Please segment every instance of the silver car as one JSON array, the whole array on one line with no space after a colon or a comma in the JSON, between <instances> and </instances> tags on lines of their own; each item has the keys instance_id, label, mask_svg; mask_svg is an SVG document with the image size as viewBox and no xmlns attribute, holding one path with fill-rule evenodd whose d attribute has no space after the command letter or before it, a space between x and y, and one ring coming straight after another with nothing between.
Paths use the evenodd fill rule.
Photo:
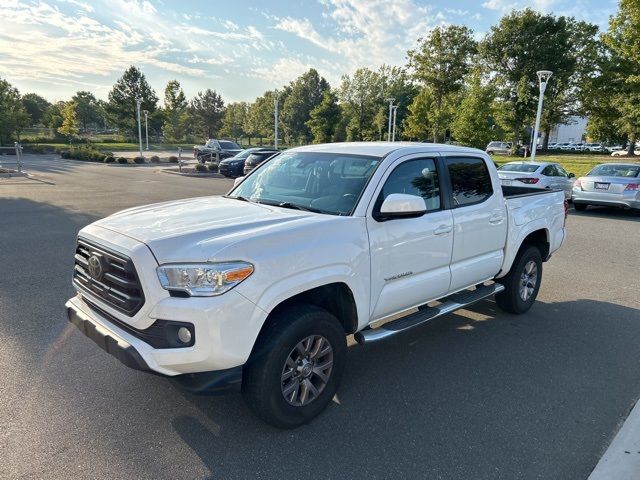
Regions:
<instances>
[{"instance_id":1,"label":"silver car","mask_svg":"<svg viewBox=\"0 0 640 480\"><path fill-rule=\"evenodd\" d=\"M613 206L629 209L640 209L640 164L636 163L615 164L611 163L605 163L597 166L586 175L575 180L571 197L576 210L581 211L585 210L588 205Z\"/></svg>"},{"instance_id":2,"label":"silver car","mask_svg":"<svg viewBox=\"0 0 640 480\"><path fill-rule=\"evenodd\" d=\"M509 155L512 147L512 142L491 141L486 147L485 152L491 155Z\"/></svg>"},{"instance_id":3,"label":"silver car","mask_svg":"<svg viewBox=\"0 0 640 480\"><path fill-rule=\"evenodd\" d=\"M572 192L574 174L566 172L560 164L549 162L541 162L518 161L504 164L498 168L498 175L503 186L511 186L537 188L544 188L564 191L566 200L571 198Z\"/></svg>"}]
</instances>

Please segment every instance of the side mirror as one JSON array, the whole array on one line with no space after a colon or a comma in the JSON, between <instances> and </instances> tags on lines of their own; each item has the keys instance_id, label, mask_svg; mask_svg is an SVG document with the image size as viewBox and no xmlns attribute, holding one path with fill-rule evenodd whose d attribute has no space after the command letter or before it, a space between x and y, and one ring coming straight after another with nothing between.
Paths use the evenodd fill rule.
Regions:
<instances>
[{"instance_id":1,"label":"side mirror","mask_svg":"<svg viewBox=\"0 0 640 480\"><path fill-rule=\"evenodd\" d=\"M403 218L415 218L423 215L427 212L426 204L423 197L414 195L404 194L390 194L384 201L380 208L380 212L374 212L374 218L378 221L384 221Z\"/></svg>"},{"instance_id":2,"label":"side mirror","mask_svg":"<svg viewBox=\"0 0 640 480\"><path fill-rule=\"evenodd\" d=\"M568 176L570 178L574 178L575 176L575 174L573 173L569 173Z\"/></svg>"},{"instance_id":3,"label":"side mirror","mask_svg":"<svg viewBox=\"0 0 640 480\"><path fill-rule=\"evenodd\" d=\"M243 181L245 177L243 176L242 176L234 179L234 188L238 185Z\"/></svg>"}]
</instances>

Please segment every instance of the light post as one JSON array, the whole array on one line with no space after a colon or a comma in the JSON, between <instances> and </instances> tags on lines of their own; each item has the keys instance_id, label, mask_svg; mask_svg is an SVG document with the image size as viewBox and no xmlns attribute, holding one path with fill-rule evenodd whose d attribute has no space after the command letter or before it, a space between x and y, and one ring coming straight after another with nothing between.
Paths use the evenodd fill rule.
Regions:
<instances>
[{"instance_id":1,"label":"light post","mask_svg":"<svg viewBox=\"0 0 640 480\"><path fill-rule=\"evenodd\" d=\"M148 114L149 114L148 110L144 110L143 112L145 117L145 129L146 147L146 151L150 150L149 149L148 134Z\"/></svg>"},{"instance_id":2,"label":"light post","mask_svg":"<svg viewBox=\"0 0 640 480\"><path fill-rule=\"evenodd\" d=\"M536 118L534 130L534 135L532 145L530 160L532 163L535 159L537 145L538 135L541 117L543 102L544 94L549 80L553 72L545 70L537 71L537 75L539 80L539 97Z\"/></svg>"},{"instance_id":3,"label":"light post","mask_svg":"<svg viewBox=\"0 0 640 480\"><path fill-rule=\"evenodd\" d=\"M396 125L397 110L399 106L400 105L394 105L393 108L393 124L391 141L395 143Z\"/></svg>"},{"instance_id":4,"label":"light post","mask_svg":"<svg viewBox=\"0 0 640 480\"><path fill-rule=\"evenodd\" d=\"M140 97L136 98L136 109L137 115L139 143L139 156L141 157L143 156L142 152L142 148L141 127L141 122L140 109L142 101Z\"/></svg>"},{"instance_id":5,"label":"light post","mask_svg":"<svg viewBox=\"0 0 640 480\"><path fill-rule=\"evenodd\" d=\"M275 91L274 98L274 148L277 149L278 147L278 128L279 106L279 92Z\"/></svg>"},{"instance_id":6,"label":"light post","mask_svg":"<svg viewBox=\"0 0 640 480\"><path fill-rule=\"evenodd\" d=\"M392 122L393 102L395 99L391 97L390 97L385 100L389 102L389 109L388 128L388 132L387 141L391 141L392 129Z\"/></svg>"}]
</instances>

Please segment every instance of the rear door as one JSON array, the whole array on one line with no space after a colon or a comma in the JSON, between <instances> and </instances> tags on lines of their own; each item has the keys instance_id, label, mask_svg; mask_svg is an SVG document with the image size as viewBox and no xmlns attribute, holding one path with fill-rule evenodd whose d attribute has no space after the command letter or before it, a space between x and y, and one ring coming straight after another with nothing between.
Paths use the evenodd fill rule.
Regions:
<instances>
[{"instance_id":1,"label":"rear door","mask_svg":"<svg viewBox=\"0 0 640 480\"><path fill-rule=\"evenodd\" d=\"M443 171L438 156L413 155L398 159L385 173L375 192L367 213L367 227L369 235L371 262L371 318L375 320L444 296L449 290L451 276L449 267L453 242L453 222L451 210L446 210L442 186ZM374 219L374 212L378 212L385 198L392 193L399 193L423 196L428 212L417 218L400 218L384 221Z\"/></svg>"},{"instance_id":2,"label":"rear door","mask_svg":"<svg viewBox=\"0 0 640 480\"><path fill-rule=\"evenodd\" d=\"M444 155L448 188L451 201L454 229L453 246L451 262L451 280L450 291L458 290L492 278L500 271L503 261L507 230L506 208L498 181L493 181L485 158L471 154Z\"/></svg>"}]
</instances>

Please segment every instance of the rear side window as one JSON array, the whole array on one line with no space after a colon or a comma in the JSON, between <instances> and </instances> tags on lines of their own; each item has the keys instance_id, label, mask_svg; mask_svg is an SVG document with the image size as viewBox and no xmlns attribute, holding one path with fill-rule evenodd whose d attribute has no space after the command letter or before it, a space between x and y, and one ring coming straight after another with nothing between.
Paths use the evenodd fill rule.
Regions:
<instances>
[{"instance_id":1,"label":"rear side window","mask_svg":"<svg viewBox=\"0 0 640 480\"><path fill-rule=\"evenodd\" d=\"M452 198L454 207L459 207L478 203L482 202L491 196L493 192L490 174L484 161L480 158L462 157L450 157L446 159L449 174L452 186Z\"/></svg>"}]
</instances>

